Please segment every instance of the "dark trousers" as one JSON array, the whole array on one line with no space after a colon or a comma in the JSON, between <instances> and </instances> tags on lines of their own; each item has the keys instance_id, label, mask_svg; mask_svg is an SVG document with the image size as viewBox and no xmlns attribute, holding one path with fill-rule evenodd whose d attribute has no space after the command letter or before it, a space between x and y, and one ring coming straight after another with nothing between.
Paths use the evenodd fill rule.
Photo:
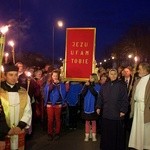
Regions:
<instances>
[{"instance_id":1,"label":"dark trousers","mask_svg":"<svg viewBox=\"0 0 150 150\"><path fill-rule=\"evenodd\" d=\"M124 120L112 120L103 118L102 121L102 131L101 142L101 146L100 146L102 150L125 150L125 137L124 124Z\"/></svg>"},{"instance_id":2,"label":"dark trousers","mask_svg":"<svg viewBox=\"0 0 150 150\"><path fill-rule=\"evenodd\" d=\"M72 128L77 128L77 109L78 111L77 106L69 106L69 127Z\"/></svg>"}]
</instances>

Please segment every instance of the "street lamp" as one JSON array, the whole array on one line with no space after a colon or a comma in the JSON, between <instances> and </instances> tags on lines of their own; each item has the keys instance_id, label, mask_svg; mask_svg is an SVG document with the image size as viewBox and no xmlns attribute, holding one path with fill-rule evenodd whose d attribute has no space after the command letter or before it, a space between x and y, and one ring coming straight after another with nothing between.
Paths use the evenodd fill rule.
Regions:
<instances>
[{"instance_id":1,"label":"street lamp","mask_svg":"<svg viewBox=\"0 0 150 150\"><path fill-rule=\"evenodd\" d=\"M61 61L64 59L61 57L58 59Z\"/></svg>"},{"instance_id":2,"label":"street lamp","mask_svg":"<svg viewBox=\"0 0 150 150\"><path fill-rule=\"evenodd\" d=\"M114 56L111 57L113 61L115 58Z\"/></svg>"},{"instance_id":3,"label":"street lamp","mask_svg":"<svg viewBox=\"0 0 150 150\"><path fill-rule=\"evenodd\" d=\"M12 47L12 56L13 62L15 65L15 53L14 46L15 44L13 40L12 40L8 42L8 45Z\"/></svg>"},{"instance_id":4,"label":"street lamp","mask_svg":"<svg viewBox=\"0 0 150 150\"><path fill-rule=\"evenodd\" d=\"M58 27L63 27L64 25L63 21L59 20L57 23Z\"/></svg>"},{"instance_id":5,"label":"street lamp","mask_svg":"<svg viewBox=\"0 0 150 150\"><path fill-rule=\"evenodd\" d=\"M55 55L55 51L54 53L55 49L55 41L54 43L55 39L55 25L53 25L52 36L52 46L53 54L52 63L54 67L54 60L55 58L54 59ZM64 25L63 21L59 20L58 20L56 24L58 26L56 27L62 28Z\"/></svg>"}]
</instances>

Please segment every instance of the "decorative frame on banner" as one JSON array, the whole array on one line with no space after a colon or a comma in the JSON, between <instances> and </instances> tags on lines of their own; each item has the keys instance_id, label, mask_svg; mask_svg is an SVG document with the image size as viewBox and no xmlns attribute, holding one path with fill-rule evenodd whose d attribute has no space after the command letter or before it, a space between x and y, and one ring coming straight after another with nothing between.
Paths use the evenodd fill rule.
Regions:
<instances>
[{"instance_id":1,"label":"decorative frame on banner","mask_svg":"<svg viewBox=\"0 0 150 150\"><path fill-rule=\"evenodd\" d=\"M66 31L66 46L65 53L64 72L64 76L65 80L74 81L87 81L89 78L90 74L95 72L95 50L96 28L67 28Z\"/></svg>"}]
</instances>

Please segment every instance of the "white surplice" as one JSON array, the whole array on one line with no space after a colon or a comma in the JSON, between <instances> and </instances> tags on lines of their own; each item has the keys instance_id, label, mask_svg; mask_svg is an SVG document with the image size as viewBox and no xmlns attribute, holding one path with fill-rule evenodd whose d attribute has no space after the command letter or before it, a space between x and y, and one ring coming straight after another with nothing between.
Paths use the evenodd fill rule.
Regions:
<instances>
[{"instance_id":1,"label":"white surplice","mask_svg":"<svg viewBox=\"0 0 150 150\"><path fill-rule=\"evenodd\" d=\"M20 121L22 121L26 123L28 127L29 125L30 127L32 115L32 111L30 101L29 95L28 97L27 104L26 106L22 117L21 120L19 120L20 103L19 96L18 92L8 92L9 103L10 113L10 123L11 127L17 126L19 122ZM15 150L18 149L18 135L13 135L15 136L11 136L10 140L11 144L11 150Z\"/></svg>"},{"instance_id":2,"label":"white surplice","mask_svg":"<svg viewBox=\"0 0 150 150\"><path fill-rule=\"evenodd\" d=\"M132 126L131 132L129 140L129 147L131 147L140 150L147 149L145 150L150 150L150 123L148 123L144 124L144 112L145 102L144 104L145 91L147 83L150 77L150 75L149 75L142 77L139 82L137 86L136 87L134 98L135 102L134 109L134 114Z\"/></svg>"}]
</instances>

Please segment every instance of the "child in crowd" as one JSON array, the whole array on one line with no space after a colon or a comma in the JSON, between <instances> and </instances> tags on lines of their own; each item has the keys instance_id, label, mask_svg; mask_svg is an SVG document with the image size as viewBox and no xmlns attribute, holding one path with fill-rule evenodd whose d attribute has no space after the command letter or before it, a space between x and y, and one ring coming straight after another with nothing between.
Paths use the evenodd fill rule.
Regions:
<instances>
[{"instance_id":1,"label":"child in crowd","mask_svg":"<svg viewBox=\"0 0 150 150\"><path fill-rule=\"evenodd\" d=\"M60 81L60 72L57 70L53 70L51 74L51 78L50 82L47 83L44 89L44 104L47 108L48 124L48 136L50 140L55 140L59 139L60 135L61 123L61 114L62 106L65 102L67 87L65 84ZM53 131L54 127L54 119L55 121L55 132Z\"/></svg>"},{"instance_id":2,"label":"child in crowd","mask_svg":"<svg viewBox=\"0 0 150 150\"><path fill-rule=\"evenodd\" d=\"M83 111L82 116L84 120L85 118L85 137L84 141L89 141L90 135L90 130L92 130L92 141L97 141L96 136L96 121L98 118L98 116L96 112L96 106L97 102L98 94L100 90L100 85L98 83L98 79L97 75L93 73L93 74L90 75L90 77L89 81L86 82L81 92L81 96L83 97Z\"/></svg>"},{"instance_id":3,"label":"child in crowd","mask_svg":"<svg viewBox=\"0 0 150 150\"><path fill-rule=\"evenodd\" d=\"M76 129L77 127L77 119L78 103L78 96L81 91L82 87L82 84L79 82L71 81L73 82L70 82L69 86L69 90L67 94L67 101L69 109L69 128L72 129Z\"/></svg>"}]
</instances>

